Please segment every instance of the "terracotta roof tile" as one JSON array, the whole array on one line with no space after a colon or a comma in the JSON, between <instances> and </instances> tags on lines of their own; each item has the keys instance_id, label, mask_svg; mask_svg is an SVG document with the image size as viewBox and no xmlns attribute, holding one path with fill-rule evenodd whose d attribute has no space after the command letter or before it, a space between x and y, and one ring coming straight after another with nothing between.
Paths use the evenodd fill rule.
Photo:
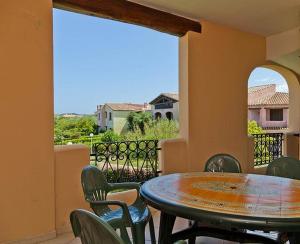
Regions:
<instances>
[{"instance_id":1,"label":"terracotta roof tile","mask_svg":"<svg viewBox=\"0 0 300 244\"><path fill-rule=\"evenodd\" d=\"M283 105L288 106L289 104L289 94L284 92L276 92L276 86L275 84L271 84L269 85L257 86L248 88L248 106L252 106L273 105Z\"/></svg>"},{"instance_id":2,"label":"terracotta roof tile","mask_svg":"<svg viewBox=\"0 0 300 244\"><path fill-rule=\"evenodd\" d=\"M119 111L142 111L146 109L144 104L140 104L124 103L106 103L106 105L110 107L112 110Z\"/></svg>"}]
</instances>

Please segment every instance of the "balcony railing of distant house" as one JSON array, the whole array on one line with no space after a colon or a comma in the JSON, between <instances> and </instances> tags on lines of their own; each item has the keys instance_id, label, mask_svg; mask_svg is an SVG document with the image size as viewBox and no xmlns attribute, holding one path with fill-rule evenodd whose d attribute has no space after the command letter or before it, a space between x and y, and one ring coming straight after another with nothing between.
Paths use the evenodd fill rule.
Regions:
<instances>
[{"instance_id":1,"label":"balcony railing of distant house","mask_svg":"<svg viewBox=\"0 0 300 244\"><path fill-rule=\"evenodd\" d=\"M125 141L119 142L99 143L93 144L91 156L95 159L93 163L106 175L108 182L143 182L159 175L158 151L161 150L158 146L158 140L141 140L139 141Z\"/></svg>"},{"instance_id":2,"label":"balcony railing of distant house","mask_svg":"<svg viewBox=\"0 0 300 244\"><path fill-rule=\"evenodd\" d=\"M252 134L252 135L254 139L254 166L259 166L266 165L273 161L275 159L282 157L283 151L283 133L265 133L261 134Z\"/></svg>"},{"instance_id":3,"label":"balcony railing of distant house","mask_svg":"<svg viewBox=\"0 0 300 244\"><path fill-rule=\"evenodd\" d=\"M155 105L155 109L169 109L173 108L173 103L171 102L167 102L169 103L165 103L157 104Z\"/></svg>"}]
</instances>

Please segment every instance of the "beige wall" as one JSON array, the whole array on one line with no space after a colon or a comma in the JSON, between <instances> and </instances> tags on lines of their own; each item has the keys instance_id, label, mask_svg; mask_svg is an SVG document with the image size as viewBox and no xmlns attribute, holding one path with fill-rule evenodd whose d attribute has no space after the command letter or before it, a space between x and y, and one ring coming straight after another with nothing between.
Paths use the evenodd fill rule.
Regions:
<instances>
[{"instance_id":1,"label":"beige wall","mask_svg":"<svg viewBox=\"0 0 300 244\"><path fill-rule=\"evenodd\" d=\"M128 124L127 119L130 113L130 111L114 111L112 112L113 126L113 130L114 132L119 134L124 133L128 130Z\"/></svg>"},{"instance_id":2,"label":"beige wall","mask_svg":"<svg viewBox=\"0 0 300 244\"><path fill-rule=\"evenodd\" d=\"M0 203L0 242L29 238L36 236L46 235L51 236L55 235L54 192L54 165L53 142L53 90L52 39L52 0L11 0L0 2L0 65L1 69L0 76L1 83L0 96L0 103L1 119L0 123L1 133L1 138Z\"/></svg>"},{"instance_id":3,"label":"beige wall","mask_svg":"<svg viewBox=\"0 0 300 244\"><path fill-rule=\"evenodd\" d=\"M82 145L69 145L67 146L56 146L55 149L55 226L57 233L61 233L70 230L69 217L71 211L75 209L80 208L89 209L89 205L85 202L83 193L81 185L81 172L84 166L89 165L90 158L89 157L89 147Z\"/></svg>"},{"instance_id":4,"label":"beige wall","mask_svg":"<svg viewBox=\"0 0 300 244\"><path fill-rule=\"evenodd\" d=\"M203 170L205 161L212 155L218 153L228 153L233 155L239 159L242 164L243 171L247 168L248 152L247 119L247 82L252 69L265 63L266 47L266 42L264 37L246 33L204 21L202 21L203 32L200 34L190 32L180 40L179 55L180 53L180 74L179 97L181 102L180 107L181 114L180 117L181 135L186 142L186 156L177 168L176 162L170 160L172 157L176 159L176 151L171 149L172 142L165 144L168 147L163 147L164 155L163 160L164 168L169 167L165 165L173 165L175 171L181 168L183 163L187 164L187 171L194 171ZM178 142L173 142L175 148Z\"/></svg>"}]
</instances>

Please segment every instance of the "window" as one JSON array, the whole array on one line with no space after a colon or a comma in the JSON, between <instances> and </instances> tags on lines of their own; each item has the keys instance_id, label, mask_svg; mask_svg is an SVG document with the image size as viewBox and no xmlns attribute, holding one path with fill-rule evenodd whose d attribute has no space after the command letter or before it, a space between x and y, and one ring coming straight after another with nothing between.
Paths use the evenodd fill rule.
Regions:
<instances>
[{"instance_id":1,"label":"window","mask_svg":"<svg viewBox=\"0 0 300 244\"><path fill-rule=\"evenodd\" d=\"M283 121L283 109L270 109L270 121Z\"/></svg>"},{"instance_id":2,"label":"window","mask_svg":"<svg viewBox=\"0 0 300 244\"><path fill-rule=\"evenodd\" d=\"M107 117L107 112L105 112L105 120Z\"/></svg>"},{"instance_id":3,"label":"window","mask_svg":"<svg viewBox=\"0 0 300 244\"><path fill-rule=\"evenodd\" d=\"M111 122L112 118L112 113L110 111L109 115L109 119Z\"/></svg>"}]
</instances>

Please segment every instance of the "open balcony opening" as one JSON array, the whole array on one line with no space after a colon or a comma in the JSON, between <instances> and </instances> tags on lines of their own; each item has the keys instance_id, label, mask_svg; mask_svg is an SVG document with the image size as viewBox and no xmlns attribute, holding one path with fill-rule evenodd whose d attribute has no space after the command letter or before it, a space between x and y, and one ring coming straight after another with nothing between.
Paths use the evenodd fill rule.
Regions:
<instances>
[{"instance_id":1,"label":"open balcony opening","mask_svg":"<svg viewBox=\"0 0 300 244\"><path fill-rule=\"evenodd\" d=\"M159 170L158 154L160 149L159 140L178 137L179 131L178 61L178 38L146 28L65 11L54 9L54 34L55 94L55 129L54 133L55 144L60 145L85 144L90 148L91 156L91 163L105 171L110 181L143 181L147 178L155 176Z\"/></svg>"}]
</instances>

